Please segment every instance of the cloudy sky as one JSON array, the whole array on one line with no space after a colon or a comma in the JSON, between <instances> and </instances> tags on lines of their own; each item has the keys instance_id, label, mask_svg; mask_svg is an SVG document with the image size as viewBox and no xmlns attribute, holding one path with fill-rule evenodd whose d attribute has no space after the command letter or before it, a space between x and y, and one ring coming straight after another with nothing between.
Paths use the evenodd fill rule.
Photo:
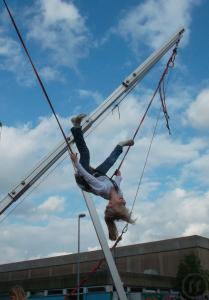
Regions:
<instances>
[{"instance_id":1,"label":"cloudy sky","mask_svg":"<svg viewBox=\"0 0 209 300\"><path fill-rule=\"evenodd\" d=\"M44 0L21 1L7 0L10 6L65 131L68 135L70 128L70 118L81 111L89 114L99 106L130 73L182 26L186 27L186 32L181 42L175 66L170 75L166 90L172 136L168 134L163 117L161 116L156 134L134 208L134 216L137 220L135 225L130 226L120 245L125 245L196 234L209 237L209 141L208 137L209 121L209 57L209 36L207 31L209 2L205 0L147 0L120 1L100 0L96 1ZM2 199L49 153L62 141L62 136L43 96L26 57L20 45L2 2L0 8L0 120L2 124L0 143L0 195ZM96 235L81 193L74 182L73 169L66 154L20 200L0 217L0 264L4 263L76 252L77 244L77 217L79 213L86 213L86 217L81 220L81 250L86 251L99 248ZM118 141L131 137L155 89L171 50L149 73L120 106L120 115L116 109L86 138L92 154L92 165L99 164L108 154ZM128 206L132 206L161 103L157 97L121 170L123 178L122 187ZM106 201L95 197L94 201L106 233L103 215ZM120 222L119 229L124 225Z\"/></svg>"}]
</instances>

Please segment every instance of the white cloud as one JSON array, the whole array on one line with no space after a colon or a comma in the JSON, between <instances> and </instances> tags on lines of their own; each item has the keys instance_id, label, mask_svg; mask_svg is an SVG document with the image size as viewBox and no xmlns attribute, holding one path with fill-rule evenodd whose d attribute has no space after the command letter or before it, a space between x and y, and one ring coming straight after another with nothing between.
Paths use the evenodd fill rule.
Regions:
<instances>
[{"instance_id":1,"label":"white cloud","mask_svg":"<svg viewBox=\"0 0 209 300\"><path fill-rule=\"evenodd\" d=\"M174 237L198 234L200 235L209 236L209 227L207 222L209 211L208 193L198 194L177 188L165 193L162 197L151 203L148 199L145 201L137 200L133 215L137 217L137 224L133 226L129 226L130 236L129 232L122 243L125 244L150 241Z\"/></svg>"},{"instance_id":2,"label":"white cloud","mask_svg":"<svg viewBox=\"0 0 209 300\"><path fill-rule=\"evenodd\" d=\"M104 100L103 96L98 92L97 91L93 91L81 89L79 91L78 89L79 96L82 98L88 98L92 99L98 104L99 104L103 101L101 100Z\"/></svg>"},{"instance_id":3,"label":"white cloud","mask_svg":"<svg viewBox=\"0 0 209 300\"><path fill-rule=\"evenodd\" d=\"M61 0L47 0L43 1L37 0L34 9L32 17L30 21L28 36L31 39L37 41L42 49L47 50L53 63L53 67L60 66L64 66L77 69L76 68L78 60L88 55L89 46L90 44L89 40L90 36L89 32L85 24L85 19L80 14L74 3Z\"/></svg>"},{"instance_id":4,"label":"white cloud","mask_svg":"<svg viewBox=\"0 0 209 300\"><path fill-rule=\"evenodd\" d=\"M98 163L108 155L114 146L121 140L132 137L140 121L145 109L145 104L137 101L138 97L132 95L127 98L126 102L122 103L120 110L120 120L116 109L113 114L110 114L105 121L101 123L94 133L87 138L88 143L92 153L92 160ZM194 137L186 142L182 141L180 136L169 136L164 126L161 125L154 140L149 161L150 168L161 166L164 164L175 165L188 162L188 161L199 158L199 151L203 150L207 145L207 142L203 139ZM129 172L136 161L140 166L143 162L152 136L153 127L155 120L148 116L146 117L135 141L135 146L131 149L127 159L130 165ZM176 125L181 127L181 123ZM101 149L105 149L102 152Z\"/></svg>"},{"instance_id":5,"label":"white cloud","mask_svg":"<svg viewBox=\"0 0 209 300\"><path fill-rule=\"evenodd\" d=\"M173 188L162 196L153 202L148 199L144 200L137 200L134 209L134 217L137 217L136 225L129 225L129 230L124 236L120 245L125 245L175 237L197 234L205 236L209 236L208 216L209 212L209 192L205 193L199 194L180 188ZM24 224L1 224L1 230L0 241L1 249L0 262L3 263L16 260L22 260L43 257L47 257L53 255L59 255L76 252L77 238L77 217L65 219L67 218L56 217L52 215L48 220L47 224L43 225L37 223L32 226L28 223ZM90 251L100 249L96 237L91 221L87 218L83 218L81 226L81 251ZM103 217L103 208L104 202L99 199L97 205L101 221ZM124 225L124 223L117 223L121 229ZM103 221L102 221L105 231L107 231ZM54 237L56 237L56 243L54 243ZM33 235L33 239L29 238Z\"/></svg>"},{"instance_id":6,"label":"white cloud","mask_svg":"<svg viewBox=\"0 0 209 300\"><path fill-rule=\"evenodd\" d=\"M204 235L206 233L208 236L209 229L209 225L205 223L197 223L195 224L190 224L183 234L184 236L197 235Z\"/></svg>"},{"instance_id":7,"label":"white cloud","mask_svg":"<svg viewBox=\"0 0 209 300\"><path fill-rule=\"evenodd\" d=\"M77 220L72 218L65 218L51 217L47 225L35 224L37 225L23 224L1 224L0 247L1 247L0 262L1 264L11 261L17 261L38 258L43 257L47 257L52 254L65 254L75 252L77 251L76 235L77 229ZM96 236L93 231L93 226L83 219L81 230L81 252L83 249L85 244L89 244L93 246L96 240ZM56 243L54 242L56 237Z\"/></svg>"},{"instance_id":8,"label":"white cloud","mask_svg":"<svg viewBox=\"0 0 209 300\"><path fill-rule=\"evenodd\" d=\"M191 21L191 10L195 4L199 3L199 1L193 0L179 0L175 1L169 0L162 0L156 1L152 0L148 0L141 4L124 13L123 17L120 21L116 30L117 33L130 43L136 53L138 51L139 47L142 43L147 45L154 49L156 49L172 34L176 31L182 26L186 27L187 31L187 35L189 35L189 28Z\"/></svg>"},{"instance_id":9,"label":"white cloud","mask_svg":"<svg viewBox=\"0 0 209 300\"><path fill-rule=\"evenodd\" d=\"M88 251L92 251L101 250L101 247L97 246L93 246L95 247L88 247Z\"/></svg>"},{"instance_id":10,"label":"white cloud","mask_svg":"<svg viewBox=\"0 0 209 300\"><path fill-rule=\"evenodd\" d=\"M56 196L52 196L50 197L38 207L41 213L47 213L60 212L64 210L64 206L65 200L63 197Z\"/></svg>"},{"instance_id":11,"label":"white cloud","mask_svg":"<svg viewBox=\"0 0 209 300\"><path fill-rule=\"evenodd\" d=\"M182 172L182 179L189 178L191 183L193 181L197 183L195 184L200 184L203 186L208 186L209 166L209 156L208 149L205 150L201 155L194 159L188 162L188 163L184 168Z\"/></svg>"},{"instance_id":12,"label":"white cloud","mask_svg":"<svg viewBox=\"0 0 209 300\"><path fill-rule=\"evenodd\" d=\"M70 252L66 252L62 251L64 252L57 252L49 253L48 257L62 256L67 255L72 253Z\"/></svg>"},{"instance_id":13,"label":"white cloud","mask_svg":"<svg viewBox=\"0 0 209 300\"><path fill-rule=\"evenodd\" d=\"M184 183L190 183L191 171L198 180L202 176L208 177L208 168L203 168L207 153L208 141L202 134L188 136L185 141L181 122L176 129L179 135L169 137L165 132L165 128L161 128L155 139L138 198L134 210L134 217L137 217L137 224L129 227L129 231L124 237L122 244L129 244L161 239L196 233L209 236L207 222L209 211L209 192L207 187L200 193L197 179L192 189L185 188ZM49 176L42 189L32 198L33 203L29 202L19 207L18 211L7 219L7 224L1 226L3 233L0 237L1 253L0 258L1 262L23 259L28 259L34 257L43 257L55 253L75 252L76 244L77 213L84 210L84 203L74 182L70 165L67 163L62 165ZM0 176L1 189L7 192L7 186L15 179L21 180L21 173L26 172L29 162L31 167L38 158L52 149L54 145L60 138L59 132L51 118L42 118L34 128L30 125L20 126L16 128L5 128L1 143L1 154L2 162ZM121 104L121 117L120 121L116 111L108 116L106 120L86 139L92 155L92 166L99 164L119 141L131 137L144 110L145 103L141 99L139 104L135 95L127 97L126 102ZM135 146L131 150L122 168L123 183L122 188L127 201L127 205L131 207L133 198L137 187L138 173L142 167L151 136L154 121L151 114L146 119L137 137ZM84 249L97 249L98 244L91 221L84 217L82 245ZM103 220L104 208L107 202L99 197L94 200L101 220ZM28 244L29 236L33 236L33 242ZM67 126L68 121L63 118L62 123ZM124 223L120 222L118 227L123 228ZM68 214L69 218L65 215L61 218L60 213ZM16 224L12 224L11 220L17 220ZM107 231L104 221L102 221L105 231ZM54 240L55 235L57 240L56 246ZM15 140L16 147L12 147ZM49 194L46 197L46 190Z\"/></svg>"},{"instance_id":14,"label":"white cloud","mask_svg":"<svg viewBox=\"0 0 209 300\"><path fill-rule=\"evenodd\" d=\"M55 81L56 79L56 83L58 81L64 81L64 77L62 75L59 71L52 68L48 66L45 67L43 67L40 71L39 73L41 77L42 78L43 78L47 81Z\"/></svg>"},{"instance_id":15,"label":"white cloud","mask_svg":"<svg viewBox=\"0 0 209 300\"><path fill-rule=\"evenodd\" d=\"M187 111L187 116L191 126L195 128L204 129L208 130L209 128L209 105L208 107L209 99L209 88L207 88L200 92L197 97L196 100L191 103L190 106Z\"/></svg>"},{"instance_id":16,"label":"white cloud","mask_svg":"<svg viewBox=\"0 0 209 300\"><path fill-rule=\"evenodd\" d=\"M77 29L77 27L81 26L79 13L76 7L71 3L67 3L63 1L57 0L46 0L41 3L43 12L45 17L44 20L47 25L53 24L57 22L64 21L66 21L73 28Z\"/></svg>"},{"instance_id":17,"label":"white cloud","mask_svg":"<svg viewBox=\"0 0 209 300\"><path fill-rule=\"evenodd\" d=\"M58 66L64 66L77 69L77 64L80 59L88 55L90 44L90 34L85 23L85 18L81 16L76 6L71 2L66 2L62 0L46 0L42 1L38 0L34 2L32 7L25 7L25 11L21 13L21 20L25 25L24 30L28 29L27 36L34 41L38 42L38 49L35 50L44 50L44 61L39 69L40 69L40 75L46 80L55 80L64 81L63 77L57 69ZM1 14L0 45L0 70L12 72L15 76L19 84L30 86L34 80L34 76L32 73L32 69L23 50L18 38L16 40L10 37L8 28L12 27L11 22L7 22L9 18L7 13ZM39 61L41 60L43 53L39 52ZM26 45L28 48L28 44L26 39ZM15 14L18 15L17 9ZM23 40L24 38L24 31L23 33Z\"/></svg>"},{"instance_id":18,"label":"white cloud","mask_svg":"<svg viewBox=\"0 0 209 300\"><path fill-rule=\"evenodd\" d=\"M31 69L24 56L20 46L19 43L11 38L7 37L4 32L0 32L0 69L4 71L4 72L8 71L12 73L16 76L18 83L26 85L31 85L33 81L33 77L31 77L32 71L31 73Z\"/></svg>"},{"instance_id":19,"label":"white cloud","mask_svg":"<svg viewBox=\"0 0 209 300\"><path fill-rule=\"evenodd\" d=\"M173 165L183 163L185 163L198 157L199 155L199 151L205 147L206 145L203 139L193 139L188 143L184 144L181 140L177 140L170 138L170 139L165 135L158 135L155 139L152 150L153 157L150 157L152 167L154 166L158 166L164 164L168 164ZM146 144L148 144L149 140L147 139L145 140ZM144 147L144 151L146 150Z\"/></svg>"},{"instance_id":20,"label":"white cloud","mask_svg":"<svg viewBox=\"0 0 209 300\"><path fill-rule=\"evenodd\" d=\"M0 180L0 190L2 194L8 192L9 188L16 183L16 181L23 179L22 177L32 169L37 162L39 162L41 158L51 152L62 138L56 123L53 117L49 118L41 118L37 126L33 128L30 124L21 125L17 127L10 127L4 126L2 133L0 148L1 165ZM53 189L56 185L56 180L60 183L59 177L54 178L54 184L51 182ZM69 172L67 169L63 168L58 172L59 176L62 172L66 173ZM65 127L68 121L66 120L61 120L61 122Z\"/></svg>"}]
</instances>

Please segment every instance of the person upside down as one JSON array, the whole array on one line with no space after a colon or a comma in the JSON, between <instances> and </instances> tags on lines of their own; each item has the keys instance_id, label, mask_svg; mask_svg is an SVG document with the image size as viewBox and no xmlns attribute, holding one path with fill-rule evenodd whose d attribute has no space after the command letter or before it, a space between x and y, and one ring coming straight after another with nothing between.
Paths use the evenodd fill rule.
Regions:
<instances>
[{"instance_id":1,"label":"person upside down","mask_svg":"<svg viewBox=\"0 0 209 300\"><path fill-rule=\"evenodd\" d=\"M120 187L120 183L122 179L120 171L116 171L114 180L110 178L106 175L109 170L114 164L122 152L124 146L130 146L134 145L134 140L129 140L123 141L118 144L104 162L97 167L93 169L90 165L90 153L83 136L83 133L81 127L81 122L87 116L84 114L79 114L79 115L71 119L73 126L71 130L76 145L80 155L80 159L78 160L77 154L73 153L71 155L71 159L74 165L76 170L75 177L77 183L82 190L92 193L96 195L100 196L108 201L105 211L105 221L108 229L109 235L109 239L113 241L117 239L118 235L118 231L115 222L116 221L122 220L132 224L134 224L134 220L131 218L129 210L125 207L126 203L123 197Z\"/></svg>"}]
</instances>

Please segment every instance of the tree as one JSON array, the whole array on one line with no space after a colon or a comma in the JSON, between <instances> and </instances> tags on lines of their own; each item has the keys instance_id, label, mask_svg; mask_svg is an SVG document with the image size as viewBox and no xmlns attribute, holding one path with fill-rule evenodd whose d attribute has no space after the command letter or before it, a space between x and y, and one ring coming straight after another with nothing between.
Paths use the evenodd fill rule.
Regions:
<instances>
[{"instance_id":1,"label":"tree","mask_svg":"<svg viewBox=\"0 0 209 300\"><path fill-rule=\"evenodd\" d=\"M197 255L193 252L188 255L187 255L180 261L177 272L177 287L181 292L183 296L187 299L193 299L204 294L208 289L209 277L209 271L205 270L202 268L200 260Z\"/></svg>"}]
</instances>

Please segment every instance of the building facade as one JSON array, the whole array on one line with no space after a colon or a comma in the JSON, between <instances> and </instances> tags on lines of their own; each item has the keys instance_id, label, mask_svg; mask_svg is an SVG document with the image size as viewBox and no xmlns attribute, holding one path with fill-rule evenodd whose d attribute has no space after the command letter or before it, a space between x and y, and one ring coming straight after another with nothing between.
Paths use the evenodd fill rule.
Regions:
<instances>
[{"instance_id":1,"label":"building facade","mask_svg":"<svg viewBox=\"0 0 209 300\"><path fill-rule=\"evenodd\" d=\"M175 279L179 263L184 256L189 254L194 253L198 256L204 269L209 269L209 239L195 235L194 236L184 237L119 247L113 253L117 267L126 291L131 295L129 299L140 299L138 295L134 298L134 294L146 293L147 290L159 291L164 292L175 290L176 284ZM9 289L16 284L22 285L31 297L37 295L47 296L51 295L51 300L53 295L58 300L58 294L63 294L68 293L76 286L77 258L77 254L71 254L62 256L12 263L0 265L0 294L0 298L7 294ZM81 280L88 278L81 289L81 293L86 300L85 295L98 293L108 295L113 295L114 291L113 282L105 261L97 272L89 275L89 273L103 257L102 250L87 252L80 253L80 274ZM107 300L112 298L103 298Z\"/></svg>"}]
</instances>

